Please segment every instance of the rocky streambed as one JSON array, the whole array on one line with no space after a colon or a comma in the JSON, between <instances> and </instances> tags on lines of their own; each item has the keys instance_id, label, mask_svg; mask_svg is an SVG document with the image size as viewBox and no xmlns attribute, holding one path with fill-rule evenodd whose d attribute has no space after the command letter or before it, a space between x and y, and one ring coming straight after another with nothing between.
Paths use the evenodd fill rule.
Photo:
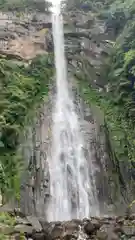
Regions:
<instances>
[{"instance_id":1,"label":"rocky streambed","mask_svg":"<svg viewBox=\"0 0 135 240\"><path fill-rule=\"evenodd\" d=\"M9 211L0 213L0 239L5 240L11 239L14 240L24 239L35 240L70 240L83 239L88 240L92 239L101 240L118 240L122 239L127 240L135 240L135 214L123 216L115 217L117 216L109 217L91 217L90 219L86 219L80 220L74 219L70 221L56 222L48 222L43 218L39 218L32 216L24 216L19 210L18 208L13 211Z\"/></svg>"}]
</instances>

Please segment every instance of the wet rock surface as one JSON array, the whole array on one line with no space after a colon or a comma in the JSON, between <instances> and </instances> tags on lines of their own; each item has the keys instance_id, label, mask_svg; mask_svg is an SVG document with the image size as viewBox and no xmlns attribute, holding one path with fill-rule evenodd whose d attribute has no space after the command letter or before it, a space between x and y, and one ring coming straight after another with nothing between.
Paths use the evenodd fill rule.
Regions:
<instances>
[{"instance_id":1,"label":"wet rock surface","mask_svg":"<svg viewBox=\"0 0 135 240\"><path fill-rule=\"evenodd\" d=\"M30 127L28 134L26 137L27 142L24 151L25 158L28 159L29 167L27 177L23 176L25 181L22 185L21 196L21 204L23 211L27 214L35 214L39 216L45 216L43 209L47 204L49 193L49 179L48 168L46 160L46 156L49 140L44 138L46 135L48 139L48 118L51 110L49 109L49 115L47 109L42 109L42 115L34 127ZM27 229L25 234L28 239L55 239L63 239L67 240L71 238L74 239L78 237L80 227L82 227L84 236L88 239L129 239L134 240L135 238L134 233L135 219L132 215L127 221L124 217L119 217L118 219L112 218L92 219L78 223L75 219L73 222L59 223L47 223L44 218L39 220L42 230L35 227L35 223L31 224L27 218L23 218L21 217L17 219L16 228ZM91 70L89 64L85 74L91 75L90 83L102 88L104 84L99 85L100 67L104 61L103 53L109 54L112 44L105 40L112 40L105 32L103 21L99 22L91 13L84 17L82 12L78 13L74 13L74 18L73 20L69 13L66 20L66 16L64 16L66 22L72 24L76 22L73 31L66 29L65 34L68 56L71 60L72 65L76 62L75 66L81 64L81 59L87 60L93 68ZM22 19L12 16L6 25L7 19L1 21L0 28L2 28L0 34L0 53L20 60L30 60L38 54L43 54L48 51L48 48L52 46L51 31L51 21L49 16L45 16L40 13L36 15L36 19L34 19L34 15L29 16L29 20L25 15ZM113 195L116 191L115 181L109 177L112 176L112 172L113 164L108 156L108 151L105 144L106 138L103 130L99 129L93 118L92 113L84 113L85 120L88 138L88 149L92 150L93 155L92 158L96 160L95 162L101 164L100 171L96 171L97 184L96 182L99 199L104 203L106 199L114 200ZM15 239L18 239L18 233L16 233ZM7 13L6 17L9 17L10 13ZM81 58L80 60L80 52L82 52ZM77 54L79 50L79 58ZM128 226L130 222L132 226ZM93 125L89 123L94 122ZM75 222L77 225L75 228Z\"/></svg>"},{"instance_id":2,"label":"wet rock surface","mask_svg":"<svg viewBox=\"0 0 135 240\"><path fill-rule=\"evenodd\" d=\"M91 240L89 239L102 240L121 240L119 239L134 240L135 238L135 222L132 216L126 217L128 216L122 217L92 217L88 219L79 220L75 219L70 221L56 222L46 222L42 217L42 219L32 216L21 217L16 215L14 211L12 215L14 219L14 223L12 227L4 223L0 223L0 232L6 236L6 239L13 239L20 240L23 235L23 239L30 240L59 240L65 240L82 239Z\"/></svg>"},{"instance_id":3,"label":"wet rock surface","mask_svg":"<svg viewBox=\"0 0 135 240\"><path fill-rule=\"evenodd\" d=\"M21 211L26 215L32 215L40 217L46 218L46 208L48 207L48 203L50 194L50 183L49 168L47 160L48 146L50 142L50 137L51 133L50 130L51 114L50 105L47 100L41 107L36 117L33 122L33 126L28 126L28 129L24 135L24 139L22 140L24 143L22 151L26 160L27 171L23 174L22 178L21 191L21 199L20 203ZM26 220L31 221L29 218ZM32 220L34 221L34 217ZM36 219L35 222L36 225Z\"/></svg>"}]
</instances>

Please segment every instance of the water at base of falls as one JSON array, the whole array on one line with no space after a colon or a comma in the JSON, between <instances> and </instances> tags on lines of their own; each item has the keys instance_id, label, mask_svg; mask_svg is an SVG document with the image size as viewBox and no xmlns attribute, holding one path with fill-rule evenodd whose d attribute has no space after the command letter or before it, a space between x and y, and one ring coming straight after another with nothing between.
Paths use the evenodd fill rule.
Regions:
<instances>
[{"instance_id":1,"label":"water at base of falls","mask_svg":"<svg viewBox=\"0 0 135 240\"><path fill-rule=\"evenodd\" d=\"M84 156L83 147L83 139L81 135L78 117L75 111L75 108L69 87L67 77L67 70L64 52L63 20L60 11L58 4L56 11L52 14L52 18L54 46L55 55L56 75L56 86L57 90L53 115L52 138L52 144L51 155L48 160L49 164L50 174L50 185L51 197L49 206L48 211L48 221L58 221L69 220L75 218L81 219L85 217L89 217L92 213L92 209L95 209L95 198L93 194L93 187L90 181L89 176L88 163Z\"/></svg>"}]
</instances>

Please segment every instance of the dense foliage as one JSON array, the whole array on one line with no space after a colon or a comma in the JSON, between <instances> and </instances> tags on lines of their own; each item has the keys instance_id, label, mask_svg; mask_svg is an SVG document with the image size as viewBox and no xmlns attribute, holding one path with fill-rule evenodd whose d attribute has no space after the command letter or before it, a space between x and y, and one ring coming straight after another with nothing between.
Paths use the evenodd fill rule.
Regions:
<instances>
[{"instance_id":1,"label":"dense foliage","mask_svg":"<svg viewBox=\"0 0 135 240\"><path fill-rule=\"evenodd\" d=\"M52 75L52 71L51 56L44 56L40 57L36 57L29 66L25 67L20 67L14 64L8 60L0 59L0 118L0 188L3 194L6 195L13 193L13 191L18 194L19 192L19 179L23 165L22 164L22 157L19 153L18 150L20 143L20 137L27 124L27 121L31 113L31 112L35 112L39 104L44 97L48 92L48 88L49 80Z\"/></svg>"},{"instance_id":2,"label":"dense foliage","mask_svg":"<svg viewBox=\"0 0 135 240\"><path fill-rule=\"evenodd\" d=\"M134 137L135 133L135 89L134 85L135 77L135 21L134 17L135 9L135 0L129 1L117 1L113 3L110 9L113 7L115 16L117 15L116 19L119 20L116 25L112 26L117 27L118 31L116 34L121 32L116 39L116 43L108 64L108 69L106 77L106 82L109 83L109 92L105 94L109 102L110 109L113 108L112 122L111 120L110 125L113 121L115 130L118 126L120 130L119 135L117 132L117 142L119 148L122 153L122 155L119 159L123 158L127 156L131 161L134 167L135 155L135 149L134 151L135 143ZM124 16L125 17L120 20L120 16ZM118 23L121 22L122 26Z\"/></svg>"},{"instance_id":3,"label":"dense foliage","mask_svg":"<svg viewBox=\"0 0 135 240\"><path fill-rule=\"evenodd\" d=\"M106 1L105 7L99 12L98 16L104 18L106 25L106 31L112 29L115 35L116 41L111 54L108 58L105 65L101 79L104 79L105 86L101 92L93 88L93 85L90 86L89 80L90 80L89 74L84 76L82 69L82 74L78 72L77 74L79 79L85 81L81 81L80 88L87 102L92 103L99 106L103 110L105 118L105 122L106 126L109 131L109 135L112 148L114 155L114 160L126 162L127 164L127 168L131 177L132 182L135 178L135 83L135 16L135 0L126 1L120 0L115 1Z\"/></svg>"},{"instance_id":4,"label":"dense foliage","mask_svg":"<svg viewBox=\"0 0 135 240\"><path fill-rule=\"evenodd\" d=\"M50 7L50 3L49 1L41 0L0 0L0 9L4 10L5 11L28 11L26 10L31 11L36 10L41 12L45 12L45 9L48 9L49 5Z\"/></svg>"}]
</instances>

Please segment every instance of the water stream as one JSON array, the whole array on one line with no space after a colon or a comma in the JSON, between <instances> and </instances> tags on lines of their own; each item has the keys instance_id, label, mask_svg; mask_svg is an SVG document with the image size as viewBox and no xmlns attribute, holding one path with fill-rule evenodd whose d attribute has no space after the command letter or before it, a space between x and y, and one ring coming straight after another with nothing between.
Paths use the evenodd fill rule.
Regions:
<instances>
[{"instance_id":1,"label":"water stream","mask_svg":"<svg viewBox=\"0 0 135 240\"><path fill-rule=\"evenodd\" d=\"M83 137L80 131L79 119L74 107L73 100L73 95L69 87L68 79L67 74L67 68L64 51L63 21L62 16L60 13L60 0L53 5L52 24L55 56L56 76L56 97L54 105L53 117L52 136L52 144L51 155L48 160L49 164L50 174L51 198L48 210L48 221L60 221L73 219L77 218L81 219L85 217L89 217L92 213L96 206L95 199L93 192L94 190L89 177L88 163L84 155L83 147L84 145Z\"/></svg>"}]
</instances>

